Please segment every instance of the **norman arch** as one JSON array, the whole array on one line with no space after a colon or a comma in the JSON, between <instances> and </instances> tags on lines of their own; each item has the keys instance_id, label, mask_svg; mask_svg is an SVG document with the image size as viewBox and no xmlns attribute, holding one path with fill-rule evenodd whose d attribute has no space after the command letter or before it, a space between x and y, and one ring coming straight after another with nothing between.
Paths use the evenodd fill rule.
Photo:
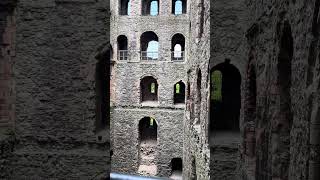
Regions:
<instances>
[{"instance_id":1,"label":"norman arch","mask_svg":"<svg viewBox=\"0 0 320 180\"><path fill-rule=\"evenodd\" d=\"M184 104L185 102L185 84L181 81L177 82L174 86L174 104Z\"/></svg>"},{"instance_id":2,"label":"norman arch","mask_svg":"<svg viewBox=\"0 0 320 180\"><path fill-rule=\"evenodd\" d=\"M184 60L185 54L185 38L182 34L178 33L179 34L176 34L172 37L171 46L172 55L171 56L172 60Z\"/></svg>"},{"instance_id":3,"label":"norman arch","mask_svg":"<svg viewBox=\"0 0 320 180\"><path fill-rule=\"evenodd\" d=\"M118 60L128 60L128 40L126 36L125 35L121 35L119 36L118 36L117 40L118 56Z\"/></svg>"},{"instance_id":4,"label":"norman arch","mask_svg":"<svg viewBox=\"0 0 320 180\"><path fill-rule=\"evenodd\" d=\"M155 33L151 31L147 31L142 34L140 38L140 46L141 56L141 60L157 60L158 58L159 45L159 41L158 37Z\"/></svg>"},{"instance_id":5,"label":"norman arch","mask_svg":"<svg viewBox=\"0 0 320 180\"><path fill-rule=\"evenodd\" d=\"M151 76L147 76L142 79L140 83L141 93L141 102L152 101L158 101L158 84L156 79Z\"/></svg>"},{"instance_id":6,"label":"norman arch","mask_svg":"<svg viewBox=\"0 0 320 180\"><path fill-rule=\"evenodd\" d=\"M210 92L210 130L212 131L216 130L221 131L239 131L239 123L241 103L241 75L238 69L234 65L230 64L230 60L226 59L224 63L219 64L211 69L210 77L211 81Z\"/></svg>"},{"instance_id":7,"label":"norman arch","mask_svg":"<svg viewBox=\"0 0 320 180\"><path fill-rule=\"evenodd\" d=\"M143 117L139 122L139 141L140 143L146 141L152 142L155 143L157 142L157 130L158 126L156 120L154 118L150 117Z\"/></svg>"}]
</instances>

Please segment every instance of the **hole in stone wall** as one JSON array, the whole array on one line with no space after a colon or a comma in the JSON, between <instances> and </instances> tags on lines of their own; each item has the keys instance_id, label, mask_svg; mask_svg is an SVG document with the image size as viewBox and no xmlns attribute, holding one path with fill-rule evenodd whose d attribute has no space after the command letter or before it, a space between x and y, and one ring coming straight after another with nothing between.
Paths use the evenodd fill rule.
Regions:
<instances>
[{"instance_id":1,"label":"hole in stone wall","mask_svg":"<svg viewBox=\"0 0 320 180\"><path fill-rule=\"evenodd\" d=\"M182 179L182 171L183 167L182 160L181 158L173 158L171 161L171 174L170 179Z\"/></svg>"},{"instance_id":2,"label":"hole in stone wall","mask_svg":"<svg viewBox=\"0 0 320 180\"><path fill-rule=\"evenodd\" d=\"M142 15L150 15L155 16L159 14L159 0L142 0Z\"/></svg>"},{"instance_id":3,"label":"hole in stone wall","mask_svg":"<svg viewBox=\"0 0 320 180\"><path fill-rule=\"evenodd\" d=\"M172 0L172 13L176 15L183 14L185 14L187 10L187 0Z\"/></svg>"},{"instance_id":4,"label":"hole in stone wall","mask_svg":"<svg viewBox=\"0 0 320 180\"><path fill-rule=\"evenodd\" d=\"M122 35L120 35L117 39L118 46L118 50L128 50L128 40L126 36Z\"/></svg>"},{"instance_id":5,"label":"hole in stone wall","mask_svg":"<svg viewBox=\"0 0 320 180\"><path fill-rule=\"evenodd\" d=\"M142 79L140 84L141 90L141 100L142 102L147 101L157 101L158 99L158 85L157 80L150 76L147 76Z\"/></svg>"},{"instance_id":6,"label":"hole in stone wall","mask_svg":"<svg viewBox=\"0 0 320 180\"><path fill-rule=\"evenodd\" d=\"M235 131L239 131L239 122L241 103L241 76L239 71L234 65L230 64L230 60L227 59L225 62L218 65L212 68L211 73L211 81L210 104L210 130Z\"/></svg>"},{"instance_id":7,"label":"hole in stone wall","mask_svg":"<svg viewBox=\"0 0 320 180\"><path fill-rule=\"evenodd\" d=\"M151 117L144 117L144 118L140 120L139 125L139 138L140 142L145 142L156 143L157 139L157 122Z\"/></svg>"},{"instance_id":8,"label":"hole in stone wall","mask_svg":"<svg viewBox=\"0 0 320 180\"><path fill-rule=\"evenodd\" d=\"M181 34L175 34L172 38L171 50L172 52L172 60L182 60L184 59L185 43L185 37Z\"/></svg>"},{"instance_id":9,"label":"hole in stone wall","mask_svg":"<svg viewBox=\"0 0 320 180\"><path fill-rule=\"evenodd\" d=\"M181 81L180 81L174 85L174 104L179 104L183 103L181 104L185 103L185 84Z\"/></svg>"},{"instance_id":10,"label":"hole in stone wall","mask_svg":"<svg viewBox=\"0 0 320 180\"><path fill-rule=\"evenodd\" d=\"M182 159L180 158L174 158L171 160L171 164L172 172L177 171L183 172L182 171Z\"/></svg>"},{"instance_id":11,"label":"hole in stone wall","mask_svg":"<svg viewBox=\"0 0 320 180\"><path fill-rule=\"evenodd\" d=\"M129 15L130 13L130 7L131 1L129 0L120 0L119 14L122 15Z\"/></svg>"},{"instance_id":12,"label":"hole in stone wall","mask_svg":"<svg viewBox=\"0 0 320 180\"><path fill-rule=\"evenodd\" d=\"M118 50L118 60L127 60L128 58L128 40L126 36L122 35L121 35L117 38Z\"/></svg>"},{"instance_id":13,"label":"hole in stone wall","mask_svg":"<svg viewBox=\"0 0 320 180\"><path fill-rule=\"evenodd\" d=\"M149 31L142 34L140 39L141 49L141 59L144 60L154 60L158 59L158 51L159 47L158 36L153 32L151 31Z\"/></svg>"}]
</instances>

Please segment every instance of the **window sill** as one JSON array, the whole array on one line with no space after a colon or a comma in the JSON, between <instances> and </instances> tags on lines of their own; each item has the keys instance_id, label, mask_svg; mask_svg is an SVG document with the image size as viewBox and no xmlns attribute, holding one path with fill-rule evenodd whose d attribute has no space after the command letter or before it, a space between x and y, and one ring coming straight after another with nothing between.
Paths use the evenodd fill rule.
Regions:
<instances>
[{"instance_id":1,"label":"window sill","mask_svg":"<svg viewBox=\"0 0 320 180\"><path fill-rule=\"evenodd\" d=\"M141 105L145 107L158 107L159 106L159 102L157 101L145 101L141 102Z\"/></svg>"}]
</instances>

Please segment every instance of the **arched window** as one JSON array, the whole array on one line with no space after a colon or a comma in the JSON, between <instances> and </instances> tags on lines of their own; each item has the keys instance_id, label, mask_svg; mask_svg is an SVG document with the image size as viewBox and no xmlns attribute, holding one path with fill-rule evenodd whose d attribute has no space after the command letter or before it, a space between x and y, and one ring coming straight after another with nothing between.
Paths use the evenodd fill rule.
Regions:
<instances>
[{"instance_id":1,"label":"arched window","mask_svg":"<svg viewBox=\"0 0 320 180\"><path fill-rule=\"evenodd\" d=\"M178 15L181 14L186 14L187 4L187 0L172 0L172 14Z\"/></svg>"},{"instance_id":2,"label":"arched window","mask_svg":"<svg viewBox=\"0 0 320 180\"><path fill-rule=\"evenodd\" d=\"M147 101L157 101L158 99L158 85L157 80L150 76L147 76L142 79L140 84L141 90L141 100L142 102Z\"/></svg>"},{"instance_id":3,"label":"arched window","mask_svg":"<svg viewBox=\"0 0 320 180\"><path fill-rule=\"evenodd\" d=\"M185 103L185 84L181 81L180 81L174 85L174 104L181 104Z\"/></svg>"},{"instance_id":4,"label":"arched window","mask_svg":"<svg viewBox=\"0 0 320 180\"><path fill-rule=\"evenodd\" d=\"M118 60L127 60L128 58L128 40L126 36L122 35L121 35L117 38L118 50Z\"/></svg>"},{"instance_id":5,"label":"arched window","mask_svg":"<svg viewBox=\"0 0 320 180\"><path fill-rule=\"evenodd\" d=\"M142 15L150 15L155 16L159 14L159 0L142 0Z\"/></svg>"},{"instance_id":6,"label":"arched window","mask_svg":"<svg viewBox=\"0 0 320 180\"><path fill-rule=\"evenodd\" d=\"M144 33L141 35L140 43L141 41L141 60L156 60L158 59L158 55L159 47L158 36L153 32L149 31Z\"/></svg>"},{"instance_id":7,"label":"arched window","mask_svg":"<svg viewBox=\"0 0 320 180\"><path fill-rule=\"evenodd\" d=\"M140 120L139 125L139 140L140 142L147 141L151 141L156 142L157 140L157 123L155 119L151 117L144 117L144 118Z\"/></svg>"},{"instance_id":8,"label":"arched window","mask_svg":"<svg viewBox=\"0 0 320 180\"><path fill-rule=\"evenodd\" d=\"M130 7L131 1L129 0L120 0L119 14L122 15L129 15L130 13Z\"/></svg>"},{"instance_id":9,"label":"arched window","mask_svg":"<svg viewBox=\"0 0 320 180\"><path fill-rule=\"evenodd\" d=\"M181 60L179 61L184 60L185 48L185 37L181 34L175 34L172 38L171 50L172 52L172 60L176 61Z\"/></svg>"},{"instance_id":10,"label":"arched window","mask_svg":"<svg viewBox=\"0 0 320 180\"><path fill-rule=\"evenodd\" d=\"M226 61L212 68L211 72L210 101L210 127L211 131L217 130L224 131L234 131L238 132L239 130L240 109L241 105L241 76L239 71L234 65L230 64L230 60L226 58Z\"/></svg>"}]
</instances>

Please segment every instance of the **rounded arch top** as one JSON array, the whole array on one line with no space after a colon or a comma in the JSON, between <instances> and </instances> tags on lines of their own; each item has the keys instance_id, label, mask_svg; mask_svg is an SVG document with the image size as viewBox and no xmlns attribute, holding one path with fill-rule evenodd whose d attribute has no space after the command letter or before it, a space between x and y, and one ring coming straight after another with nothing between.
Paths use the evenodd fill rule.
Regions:
<instances>
[{"instance_id":1,"label":"rounded arch top","mask_svg":"<svg viewBox=\"0 0 320 180\"><path fill-rule=\"evenodd\" d=\"M159 39L157 34L153 31L146 31L141 34L141 39L146 38L150 39L151 40L158 41L158 39Z\"/></svg>"}]
</instances>

